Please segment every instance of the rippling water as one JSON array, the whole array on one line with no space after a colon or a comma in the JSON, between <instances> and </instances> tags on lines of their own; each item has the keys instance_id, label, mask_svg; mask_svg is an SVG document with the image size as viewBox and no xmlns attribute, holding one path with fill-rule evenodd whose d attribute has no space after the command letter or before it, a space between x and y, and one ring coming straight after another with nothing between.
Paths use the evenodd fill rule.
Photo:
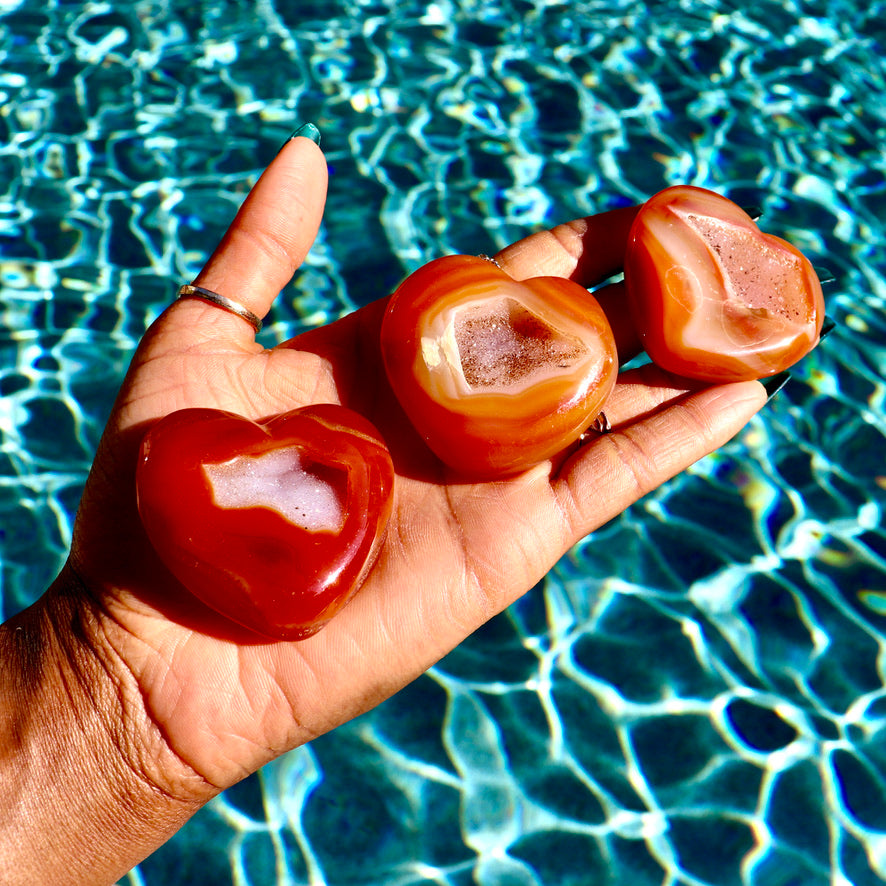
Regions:
<instances>
[{"instance_id":1,"label":"rippling water","mask_svg":"<svg viewBox=\"0 0 886 886\"><path fill-rule=\"evenodd\" d=\"M365 717L281 759L220 797L126 880L133 884L481 884L487 886L622 884L865 886L886 879L886 542L882 514L886 490L884 218L886 214L886 9L882 2L632 2L316 0L212 3L157 0L124 4L0 0L0 555L3 613L8 616L38 596L61 564L85 474L131 350L148 323L199 268L263 166L300 121L318 124L333 175L325 226L305 268L282 297L262 335L268 343L340 315L388 291L412 268L444 252L490 252L538 227L641 199L670 183L693 182L763 208L763 227L793 241L836 277L827 302L838 329L739 438L578 545L537 588L406 690Z\"/></svg>"}]
</instances>

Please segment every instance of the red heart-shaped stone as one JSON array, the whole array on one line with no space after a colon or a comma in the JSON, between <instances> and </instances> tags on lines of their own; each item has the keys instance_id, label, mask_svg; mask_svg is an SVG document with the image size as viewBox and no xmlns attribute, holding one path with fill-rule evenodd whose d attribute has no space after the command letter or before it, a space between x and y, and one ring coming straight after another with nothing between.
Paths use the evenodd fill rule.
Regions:
<instances>
[{"instance_id":1,"label":"red heart-shaped stone","mask_svg":"<svg viewBox=\"0 0 886 886\"><path fill-rule=\"evenodd\" d=\"M519 472L561 451L593 423L615 383L618 363L613 333L599 304L582 286L561 277L538 277L517 282L489 259L454 254L432 261L408 277L392 296L381 327L381 346L388 379L408 418L439 458L464 475L485 478Z\"/></svg>"},{"instance_id":2,"label":"red heart-shaped stone","mask_svg":"<svg viewBox=\"0 0 886 886\"><path fill-rule=\"evenodd\" d=\"M642 206L632 226L625 258L625 279L632 316L648 355L662 368L687 377L713 381L739 381L774 375L796 362L817 344L825 314L821 285L809 260L786 240L762 232L746 212L724 196L693 186L674 186L658 193Z\"/></svg>"},{"instance_id":3,"label":"red heart-shaped stone","mask_svg":"<svg viewBox=\"0 0 886 886\"><path fill-rule=\"evenodd\" d=\"M354 594L377 553L391 512L394 476L390 454L376 429L365 419L344 407L328 404L301 408L258 423L228 412L205 408L185 409L169 415L151 428L142 444L136 478L138 505L143 525L159 557L188 590L218 612L263 635L277 639L301 639L318 631Z\"/></svg>"}]
</instances>

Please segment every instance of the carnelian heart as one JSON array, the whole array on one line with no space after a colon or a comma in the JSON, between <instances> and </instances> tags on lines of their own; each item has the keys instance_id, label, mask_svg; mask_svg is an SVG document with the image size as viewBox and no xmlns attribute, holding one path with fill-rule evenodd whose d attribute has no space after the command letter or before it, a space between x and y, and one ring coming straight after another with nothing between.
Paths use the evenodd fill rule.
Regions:
<instances>
[{"instance_id":1,"label":"carnelian heart","mask_svg":"<svg viewBox=\"0 0 886 886\"><path fill-rule=\"evenodd\" d=\"M584 288L562 277L539 277L517 282L492 262L480 257L456 255L433 260L406 279L392 296L381 327L381 346L389 382L409 419L439 458L466 476L490 477L518 472L556 454L573 441L596 419L615 382L618 366L614 337L601 307Z\"/></svg>"},{"instance_id":2,"label":"carnelian heart","mask_svg":"<svg viewBox=\"0 0 886 886\"><path fill-rule=\"evenodd\" d=\"M625 258L625 279L632 316L648 354L658 366L681 375L711 381L739 381L774 375L796 362L817 344L825 314L821 286L809 260L787 241L761 232L751 218L733 202L713 192L690 186L676 186L660 192L644 204L633 222Z\"/></svg>"},{"instance_id":3,"label":"carnelian heart","mask_svg":"<svg viewBox=\"0 0 886 886\"><path fill-rule=\"evenodd\" d=\"M215 409L187 409L171 414L152 427L142 443L136 479L139 512L149 538L161 559L188 590L218 612L260 634L278 639L300 639L316 632L342 607L359 586L379 547L391 511L394 473L390 455L376 429L362 417L338 405L319 405L298 409L259 423Z\"/></svg>"}]
</instances>

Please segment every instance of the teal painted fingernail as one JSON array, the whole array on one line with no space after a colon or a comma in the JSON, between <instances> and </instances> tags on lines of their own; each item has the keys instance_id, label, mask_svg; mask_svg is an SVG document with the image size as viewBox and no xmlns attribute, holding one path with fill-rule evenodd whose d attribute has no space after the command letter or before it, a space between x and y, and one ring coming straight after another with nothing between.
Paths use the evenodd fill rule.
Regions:
<instances>
[{"instance_id":1,"label":"teal painted fingernail","mask_svg":"<svg viewBox=\"0 0 886 886\"><path fill-rule=\"evenodd\" d=\"M767 403L782 389L791 378L791 374L787 371L784 371L761 381L767 393Z\"/></svg>"},{"instance_id":2,"label":"teal painted fingernail","mask_svg":"<svg viewBox=\"0 0 886 886\"><path fill-rule=\"evenodd\" d=\"M285 146L296 137L305 137L319 145L321 138L320 130L313 123L305 123L300 126L291 133L289 137L285 140L278 150L278 154L282 151Z\"/></svg>"},{"instance_id":3,"label":"teal painted fingernail","mask_svg":"<svg viewBox=\"0 0 886 886\"><path fill-rule=\"evenodd\" d=\"M826 315L824 319L819 339L822 340L833 331L836 326L835 321L830 317Z\"/></svg>"},{"instance_id":4,"label":"teal painted fingernail","mask_svg":"<svg viewBox=\"0 0 886 886\"><path fill-rule=\"evenodd\" d=\"M309 139L319 145L321 138L321 134L319 130L314 124L307 122L298 127L290 136L288 141L298 137L304 137Z\"/></svg>"}]
</instances>

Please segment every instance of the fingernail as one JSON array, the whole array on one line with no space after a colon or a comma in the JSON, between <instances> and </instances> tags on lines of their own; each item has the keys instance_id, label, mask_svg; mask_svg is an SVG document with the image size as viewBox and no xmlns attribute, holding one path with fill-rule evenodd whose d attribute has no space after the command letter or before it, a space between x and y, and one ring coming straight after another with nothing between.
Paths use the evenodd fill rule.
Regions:
<instances>
[{"instance_id":1,"label":"fingernail","mask_svg":"<svg viewBox=\"0 0 886 886\"><path fill-rule=\"evenodd\" d=\"M825 286L836 282L836 277L835 273L826 267L818 266L813 266L813 269L819 280L820 285Z\"/></svg>"},{"instance_id":2,"label":"fingernail","mask_svg":"<svg viewBox=\"0 0 886 886\"><path fill-rule=\"evenodd\" d=\"M824 319L819 338L819 342L822 340L833 331L836 326L836 322L830 317L826 315Z\"/></svg>"},{"instance_id":3,"label":"fingernail","mask_svg":"<svg viewBox=\"0 0 886 886\"><path fill-rule=\"evenodd\" d=\"M319 145L321 138L321 134L319 130L314 124L307 122L296 129L290 136L290 140L297 137L304 137L309 139Z\"/></svg>"},{"instance_id":4,"label":"fingernail","mask_svg":"<svg viewBox=\"0 0 886 886\"><path fill-rule=\"evenodd\" d=\"M784 371L761 381L767 393L767 403L782 389L791 378L791 374L787 371Z\"/></svg>"},{"instance_id":5,"label":"fingernail","mask_svg":"<svg viewBox=\"0 0 886 886\"><path fill-rule=\"evenodd\" d=\"M321 134L318 128L313 124L309 122L303 124L293 131L280 147L278 153L292 140L297 137L305 137L319 145L321 140Z\"/></svg>"}]
</instances>

